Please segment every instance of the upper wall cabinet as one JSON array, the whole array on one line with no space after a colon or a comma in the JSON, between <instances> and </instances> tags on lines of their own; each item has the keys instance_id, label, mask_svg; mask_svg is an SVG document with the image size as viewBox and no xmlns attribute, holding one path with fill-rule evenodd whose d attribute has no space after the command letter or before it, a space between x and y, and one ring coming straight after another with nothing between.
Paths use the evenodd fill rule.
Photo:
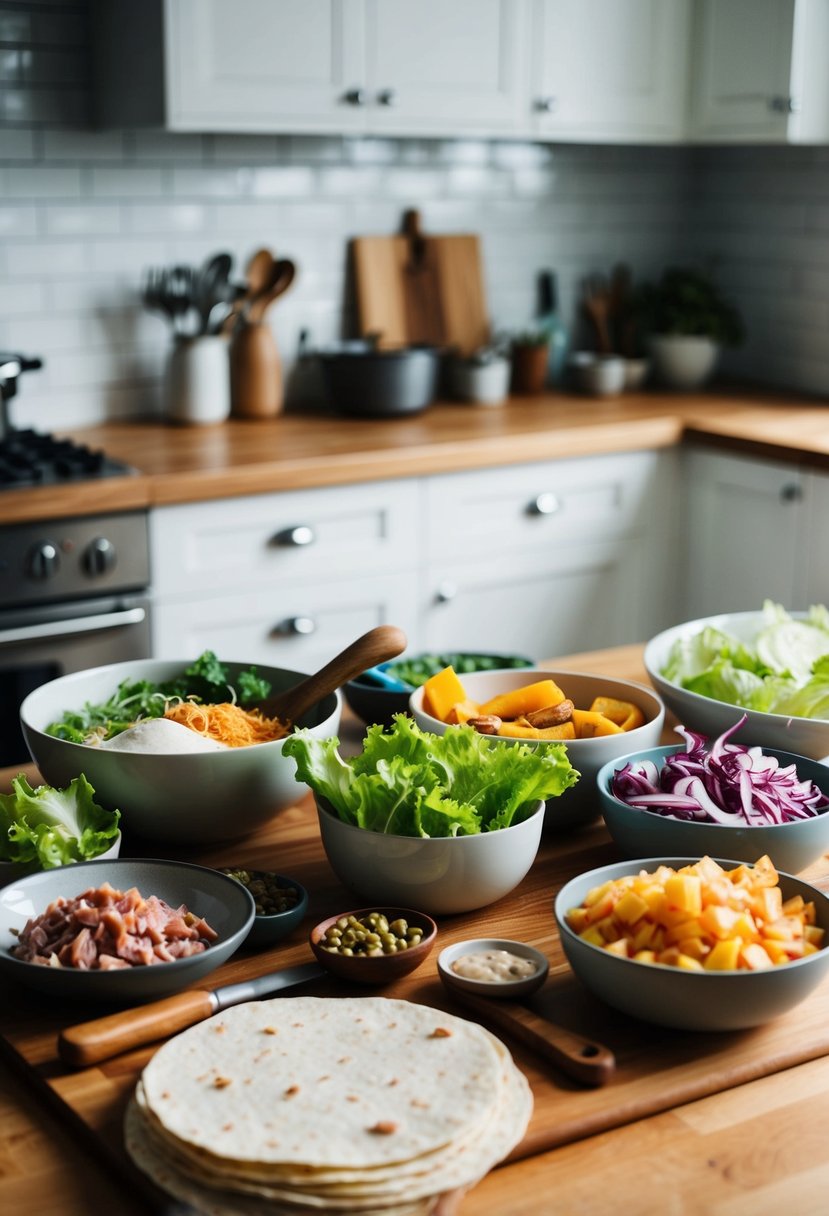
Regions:
<instances>
[{"instance_id":1,"label":"upper wall cabinet","mask_svg":"<svg viewBox=\"0 0 829 1216\"><path fill-rule=\"evenodd\" d=\"M99 120L109 125L159 125L175 131L235 131L437 135L510 134L519 130L524 108L527 0L301 0L143 0L98 0L94 13Z\"/></svg>"},{"instance_id":2,"label":"upper wall cabinet","mask_svg":"<svg viewBox=\"0 0 829 1216\"><path fill-rule=\"evenodd\" d=\"M821 143L829 142L829 74L825 68L829 54L829 4L824 0L696 0L690 133L692 139L708 142Z\"/></svg>"},{"instance_id":3,"label":"upper wall cabinet","mask_svg":"<svg viewBox=\"0 0 829 1216\"><path fill-rule=\"evenodd\" d=\"M534 129L539 137L555 140L618 142L678 141L683 137L686 125L688 60L691 24L691 0L534 0L532 55Z\"/></svg>"}]
</instances>

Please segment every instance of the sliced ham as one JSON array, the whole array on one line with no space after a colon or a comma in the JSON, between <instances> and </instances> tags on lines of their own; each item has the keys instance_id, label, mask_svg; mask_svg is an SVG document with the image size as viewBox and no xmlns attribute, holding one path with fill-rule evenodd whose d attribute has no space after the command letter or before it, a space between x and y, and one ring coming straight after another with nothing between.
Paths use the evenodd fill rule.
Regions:
<instances>
[{"instance_id":1,"label":"sliced ham","mask_svg":"<svg viewBox=\"0 0 829 1216\"><path fill-rule=\"evenodd\" d=\"M60 897L51 903L42 914L29 920L11 952L16 958L42 965L70 967L82 970L111 970L161 963L203 952L218 935L206 922L189 911L184 905L174 909L157 896L143 897L136 887L122 893L104 882L101 887L91 888L72 899Z\"/></svg>"}]
</instances>

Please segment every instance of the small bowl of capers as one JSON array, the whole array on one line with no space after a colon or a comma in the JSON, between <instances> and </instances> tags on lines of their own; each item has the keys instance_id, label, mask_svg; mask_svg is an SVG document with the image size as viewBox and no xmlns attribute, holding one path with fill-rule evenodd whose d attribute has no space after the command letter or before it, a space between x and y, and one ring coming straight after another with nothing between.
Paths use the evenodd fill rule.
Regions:
<instances>
[{"instance_id":1,"label":"small bowl of capers","mask_svg":"<svg viewBox=\"0 0 829 1216\"><path fill-rule=\"evenodd\" d=\"M327 918L312 929L310 935L311 948L318 961L332 973L340 978L362 984L383 985L411 972L425 960L434 945L437 934L437 924L428 915L414 910L394 907L358 909Z\"/></svg>"},{"instance_id":2,"label":"small bowl of capers","mask_svg":"<svg viewBox=\"0 0 829 1216\"><path fill-rule=\"evenodd\" d=\"M271 872L239 866L223 868L221 872L235 879L248 889L255 901L256 911L251 929L245 942L247 946L264 947L278 942L288 934L301 922L308 908L308 894L304 887L294 879Z\"/></svg>"}]
</instances>

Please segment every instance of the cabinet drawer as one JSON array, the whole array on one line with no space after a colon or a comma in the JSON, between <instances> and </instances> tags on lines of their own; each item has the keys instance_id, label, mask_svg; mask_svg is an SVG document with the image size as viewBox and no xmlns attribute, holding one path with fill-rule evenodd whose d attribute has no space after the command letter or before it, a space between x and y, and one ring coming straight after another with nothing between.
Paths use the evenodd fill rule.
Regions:
<instances>
[{"instance_id":1,"label":"cabinet drawer","mask_svg":"<svg viewBox=\"0 0 829 1216\"><path fill-rule=\"evenodd\" d=\"M417 482L399 481L317 489L284 494L260 495L156 509L151 514L151 542L153 557L153 588L156 598L280 586L293 581L345 573L388 571L413 565L416 559Z\"/></svg>"},{"instance_id":2,"label":"cabinet drawer","mask_svg":"<svg viewBox=\"0 0 829 1216\"><path fill-rule=\"evenodd\" d=\"M608 538L627 534L639 528L645 513L652 514L661 493L661 466L659 453L638 452L619 455L525 465L429 478L425 491L428 551L435 555L453 557L548 549L551 545L570 544L575 540Z\"/></svg>"},{"instance_id":3,"label":"cabinet drawer","mask_svg":"<svg viewBox=\"0 0 829 1216\"><path fill-rule=\"evenodd\" d=\"M153 612L153 654L159 658L194 657L210 648L224 660L265 664L305 672L316 670L367 630L381 624L397 624L412 641L415 635L416 580L414 573L396 573L338 582L334 587L329 580L294 585L284 589L267 589L252 595L243 591L191 601L175 600L155 605Z\"/></svg>"}]
</instances>

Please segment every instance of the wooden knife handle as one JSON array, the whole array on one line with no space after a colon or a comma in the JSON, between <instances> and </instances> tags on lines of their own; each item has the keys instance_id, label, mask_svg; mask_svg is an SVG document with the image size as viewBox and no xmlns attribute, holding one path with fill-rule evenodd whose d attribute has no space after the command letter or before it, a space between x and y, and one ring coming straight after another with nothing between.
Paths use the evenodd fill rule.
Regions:
<instances>
[{"instance_id":1,"label":"wooden knife handle","mask_svg":"<svg viewBox=\"0 0 829 1216\"><path fill-rule=\"evenodd\" d=\"M73 1067L87 1067L122 1053L173 1034L210 1016L214 1010L212 995L208 990L190 990L146 1005L113 1014L65 1029L58 1037L58 1050L61 1060Z\"/></svg>"},{"instance_id":2,"label":"wooden knife handle","mask_svg":"<svg viewBox=\"0 0 829 1216\"><path fill-rule=\"evenodd\" d=\"M583 1084L598 1086L606 1084L615 1072L615 1058L609 1049L548 1020L518 1002L483 997L454 988L452 994L462 1004L477 1014L482 1022L497 1027L552 1063L564 1073Z\"/></svg>"}]
</instances>

